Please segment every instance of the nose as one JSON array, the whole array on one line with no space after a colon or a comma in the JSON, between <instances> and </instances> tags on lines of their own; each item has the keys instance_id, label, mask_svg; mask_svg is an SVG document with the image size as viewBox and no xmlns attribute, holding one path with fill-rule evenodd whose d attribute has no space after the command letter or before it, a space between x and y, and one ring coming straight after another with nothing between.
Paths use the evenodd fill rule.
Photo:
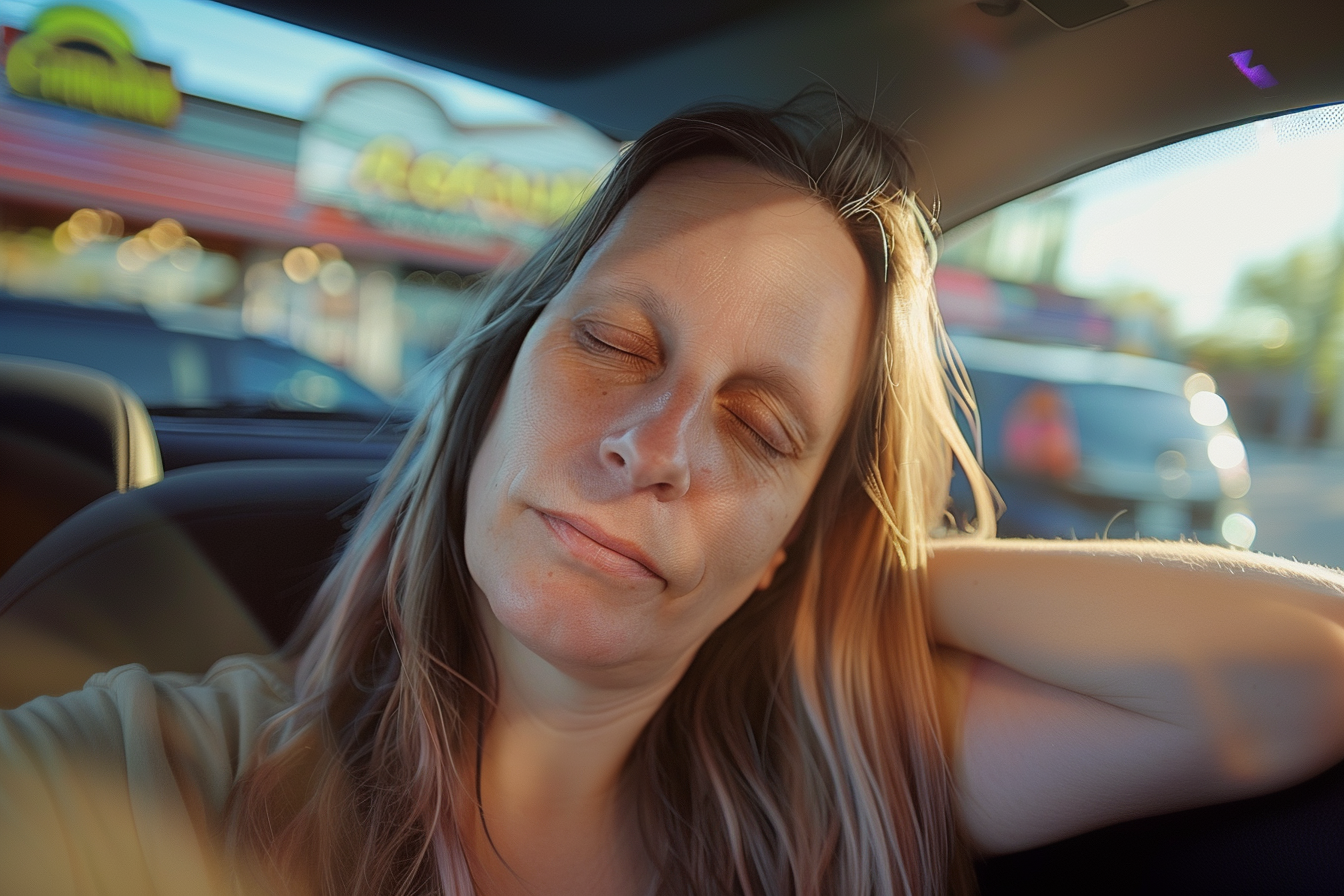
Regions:
<instances>
[{"instance_id":1,"label":"nose","mask_svg":"<svg viewBox=\"0 0 1344 896\"><path fill-rule=\"evenodd\" d=\"M690 483L690 468L687 433L692 417L692 408L676 407L670 393L662 396L634 422L602 439L600 450L603 463L624 477L632 491L650 491L661 501L675 500L687 493Z\"/></svg>"}]
</instances>

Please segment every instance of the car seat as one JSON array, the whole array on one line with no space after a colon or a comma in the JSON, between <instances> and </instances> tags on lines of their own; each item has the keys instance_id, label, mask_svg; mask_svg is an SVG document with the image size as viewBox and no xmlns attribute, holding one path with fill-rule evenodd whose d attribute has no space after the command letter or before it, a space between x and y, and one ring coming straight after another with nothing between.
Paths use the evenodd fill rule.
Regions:
<instances>
[{"instance_id":1,"label":"car seat","mask_svg":"<svg viewBox=\"0 0 1344 896\"><path fill-rule=\"evenodd\" d=\"M1164 896L1265 896L1279 894L1298 896L1336 896L1344 892L1344 762L1295 787L1264 796L1123 823L1035 849L982 861L977 867L981 896Z\"/></svg>"},{"instance_id":2,"label":"car seat","mask_svg":"<svg viewBox=\"0 0 1344 896\"><path fill-rule=\"evenodd\" d=\"M163 474L157 441L148 413L138 397L120 382L100 372L67 364L0 354L0 508L4 508L5 524L0 531L0 574L10 567L23 553L68 516L91 501L110 492L123 492L159 481Z\"/></svg>"},{"instance_id":3,"label":"car seat","mask_svg":"<svg viewBox=\"0 0 1344 896\"><path fill-rule=\"evenodd\" d=\"M141 663L152 671L204 672L216 659L235 653L269 653L290 635L324 575L346 525L352 520L381 461L325 460L232 461L174 470L153 486L99 498L57 527L0 578L0 706L13 706L43 694L59 694L81 687L91 674L128 663Z\"/></svg>"}]
</instances>

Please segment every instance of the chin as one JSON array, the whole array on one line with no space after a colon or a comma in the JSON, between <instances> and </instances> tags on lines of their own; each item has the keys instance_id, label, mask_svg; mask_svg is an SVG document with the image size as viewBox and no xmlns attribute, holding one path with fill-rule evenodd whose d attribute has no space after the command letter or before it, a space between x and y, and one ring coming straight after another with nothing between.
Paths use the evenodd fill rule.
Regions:
<instances>
[{"instance_id":1,"label":"chin","mask_svg":"<svg viewBox=\"0 0 1344 896\"><path fill-rule=\"evenodd\" d=\"M570 673L611 669L639 661L647 651L652 624L647 607L636 605L617 606L595 595L592 588L563 588L549 583L545 589L509 588L485 598L490 611L503 629L530 652L554 666Z\"/></svg>"}]
</instances>

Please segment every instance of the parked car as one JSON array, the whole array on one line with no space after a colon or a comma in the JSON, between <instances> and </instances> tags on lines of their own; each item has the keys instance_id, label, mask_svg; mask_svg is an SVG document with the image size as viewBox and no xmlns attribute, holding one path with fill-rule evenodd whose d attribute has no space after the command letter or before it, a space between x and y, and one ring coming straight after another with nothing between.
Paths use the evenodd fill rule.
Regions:
<instances>
[{"instance_id":1,"label":"parked car","mask_svg":"<svg viewBox=\"0 0 1344 896\"><path fill-rule=\"evenodd\" d=\"M346 372L301 353L284 343L243 334L227 313L212 316L209 309L150 310L113 302L96 303L22 299L0 295L0 354L77 364L107 373L127 385L147 406L155 425L166 470L208 461L288 457L300 451L312 456L386 458L395 447L410 409L398 406L352 379Z\"/></svg>"},{"instance_id":2,"label":"parked car","mask_svg":"<svg viewBox=\"0 0 1344 896\"><path fill-rule=\"evenodd\" d=\"M972 382L979 407L983 461L1006 506L998 527L1004 535L1073 538L1106 537L1194 538L1204 542L1250 547L1256 532L1245 499L1251 483L1245 449L1210 376L1177 363L1078 346L1028 344L961 334L954 340ZM970 507L969 493L959 476L958 506Z\"/></svg>"},{"instance_id":3,"label":"parked car","mask_svg":"<svg viewBox=\"0 0 1344 896\"><path fill-rule=\"evenodd\" d=\"M338 419L381 420L393 412L392 404L338 369L302 354L282 342L247 336L223 314L223 320L212 320L208 308L153 312L143 307L112 303L78 303L22 299L0 295L0 354L23 355L87 366L106 372L130 386L154 415L167 416L301 416L314 413Z\"/></svg>"}]
</instances>

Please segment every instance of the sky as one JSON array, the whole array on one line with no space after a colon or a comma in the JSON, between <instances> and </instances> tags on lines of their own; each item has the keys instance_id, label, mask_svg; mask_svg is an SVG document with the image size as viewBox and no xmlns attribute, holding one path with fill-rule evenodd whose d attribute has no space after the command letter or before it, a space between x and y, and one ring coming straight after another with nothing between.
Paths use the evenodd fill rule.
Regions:
<instances>
[{"instance_id":1,"label":"sky","mask_svg":"<svg viewBox=\"0 0 1344 896\"><path fill-rule=\"evenodd\" d=\"M1344 237L1344 106L1332 106L1253 123L1194 139L1077 178L1057 190L1074 200L1072 223L1059 270L1060 287L1077 294L1103 296L1133 288L1148 289L1173 302L1178 330L1186 335L1208 330L1218 322L1238 276L1247 266L1284 256L1296 247L1325 236Z\"/></svg>"},{"instance_id":2,"label":"sky","mask_svg":"<svg viewBox=\"0 0 1344 896\"><path fill-rule=\"evenodd\" d=\"M439 101L452 118L465 125L524 124L542 121L552 114L547 107L517 95L387 53L234 8L200 0L79 0L79 4L104 11L126 27L139 57L172 66L176 84L183 92L303 120L332 85L352 77L374 75L393 76L419 86ZM37 12L56 3L25 0L0 0L0 23L25 30Z\"/></svg>"}]
</instances>

